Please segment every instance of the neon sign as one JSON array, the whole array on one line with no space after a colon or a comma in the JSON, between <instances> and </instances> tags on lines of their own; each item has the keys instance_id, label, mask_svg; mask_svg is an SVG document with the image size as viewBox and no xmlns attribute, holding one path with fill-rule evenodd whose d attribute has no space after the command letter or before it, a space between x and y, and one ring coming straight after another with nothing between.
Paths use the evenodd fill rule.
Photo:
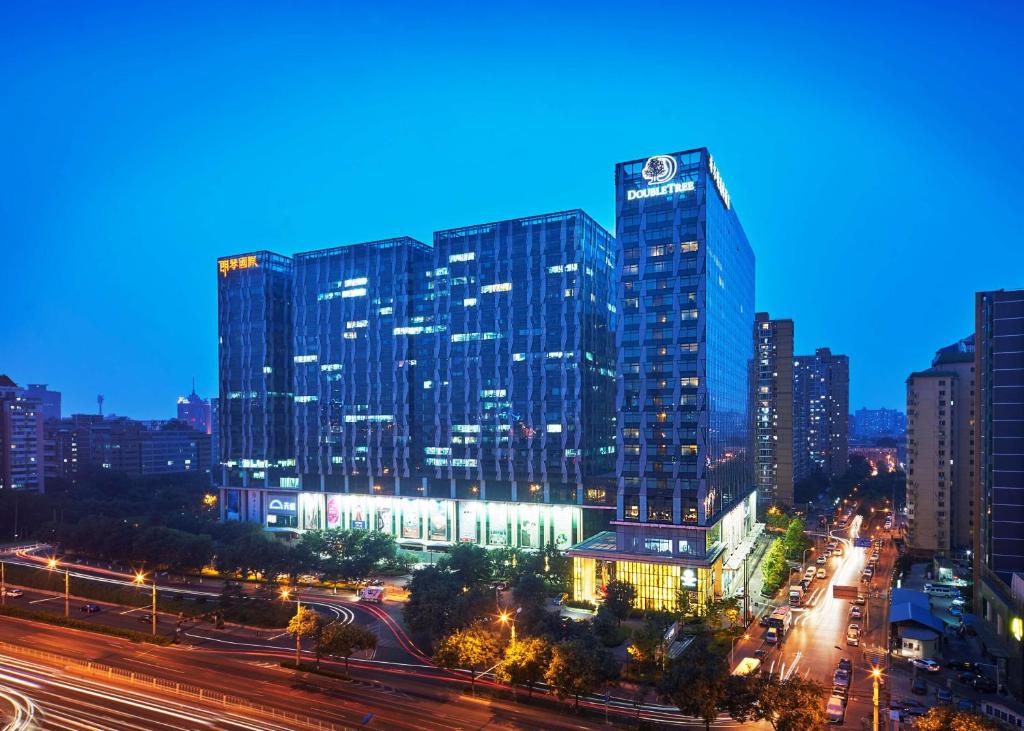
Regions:
<instances>
[{"instance_id":1,"label":"neon sign","mask_svg":"<svg viewBox=\"0 0 1024 731\"><path fill-rule=\"evenodd\" d=\"M230 271L253 268L258 268L257 256L253 255L227 258L218 260L219 273L226 278Z\"/></svg>"}]
</instances>

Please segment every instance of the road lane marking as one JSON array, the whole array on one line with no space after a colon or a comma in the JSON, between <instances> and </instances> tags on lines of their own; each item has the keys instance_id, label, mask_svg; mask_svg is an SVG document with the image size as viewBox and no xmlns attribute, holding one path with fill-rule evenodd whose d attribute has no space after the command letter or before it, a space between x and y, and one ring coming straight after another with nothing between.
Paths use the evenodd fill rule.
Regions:
<instances>
[{"instance_id":1,"label":"road lane marking","mask_svg":"<svg viewBox=\"0 0 1024 731\"><path fill-rule=\"evenodd\" d=\"M47 597L41 599L33 600L28 603L35 604L56 599L63 598L59 595L55 596Z\"/></svg>"}]
</instances>

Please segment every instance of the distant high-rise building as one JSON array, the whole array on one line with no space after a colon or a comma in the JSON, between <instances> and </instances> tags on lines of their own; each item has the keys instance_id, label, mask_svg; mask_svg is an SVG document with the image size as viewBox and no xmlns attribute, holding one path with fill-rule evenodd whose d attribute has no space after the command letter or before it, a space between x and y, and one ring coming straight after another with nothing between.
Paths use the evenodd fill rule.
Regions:
<instances>
[{"instance_id":1,"label":"distant high-rise building","mask_svg":"<svg viewBox=\"0 0 1024 731\"><path fill-rule=\"evenodd\" d=\"M220 459L219 420L219 397L214 397L210 399L211 425L210 439L211 457L213 468L211 472L212 479L215 485L220 485L222 477L220 467L221 457Z\"/></svg>"},{"instance_id":2,"label":"distant high-rise building","mask_svg":"<svg viewBox=\"0 0 1024 731\"><path fill-rule=\"evenodd\" d=\"M121 472L134 476L196 472L210 473L213 466L209 435L196 431L189 425L177 420L146 422L121 417L77 414L57 421L48 421L45 426L47 448L46 471L49 477L75 480L84 470L98 468Z\"/></svg>"},{"instance_id":3,"label":"distant high-rise building","mask_svg":"<svg viewBox=\"0 0 1024 731\"><path fill-rule=\"evenodd\" d=\"M771 319L768 313L756 313L753 335L755 348L753 369L754 467L759 499L762 503L792 507L794 498L793 373L794 328L792 319Z\"/></svg>"},{"instance_id":4,"label":"distant high-rise building","mask_svg":"<svg viewBox=\"0 0 1024 731\"><path fill-rule=\"evenodd\" d=\"M906 428L906 415L899 410L884 408L875 409L861 408L856 411L853 418L853 433L856 437L868 440L886 436L898 437L904 433Z\"/></svg>"},{"instance_id":5,"label":"distant high-rise building","mask_svg":"<svg viewBox=\"0 0 1024 731\"><path fill-rule=\"evenodd\" d=\"M794 472L798 480L815 468L819 468L826 477L835 478L844 474L848 466L849 448L848 436L849 380L849 358L844 355L832 354L829 348L818 348L814 355L794 356Z\"/></svg>"},{"instance_id":6,"label":"distant high-rise building","mask_svg":"<svg viewBox=\"0 0 1024 731\"><path fill-rule=\"evenodd\" d=\"M201 397L196 393L194 381L192 391L188 396L182 396L177 399L177 419L185 423L193 429L208 435L212 433L212 425L210 401Z\"/></svg>"},{"instance_id":7,"label":"distant high-rise building","mask_svg":"<svg viewBox=\"0 0 1024 731\"><path fill-rule=\"evenodd\" d=\"M1005 668L1011 690L1019 695L1024 689L1022 666L1024 659L1024 605L1011 592L1014 574L1024 574L1024 290L1000 290L976 293L975 368L975 479L974 500L977 507L974 554L975 611L992 626L1005 645L997 662Z\"/></svg>"},{"instance_id":8,"label":"distant high-rise building","mask_svg":"<svg viewBox=\"0 0 1024 731\"><path fill-rule=\"evenodd\" d=\"M40 400L18 385L6 375L0 375L0 489L44 492L45 480L45 443L43 429L44 419Z\"/></svg>"},{"instance_id":9,"label":"distant high-rise building","mask_svg":"<svg viewBox=\"0 0 1024 731\"><path fill-rule=\"evenodd\" d=\"M27 395L38 400L40 404L40 409L43 415L44 420L61 419L61 392L49 390L46 384L29 384L25 390Z\"/></svg>"},{"instance_id":10,"label":"distant high-rise building","mask_svg":"<svg viewBox=\"0 0 1024 731\"><path fill-rule=\"evenodd\" d=\"M970 547L973 518L972 492L973 472L973 440L974 354L944 348L937 353L930 369L912 374L907 381L907 485L908 545L911 550L924 555L946 555L952 550Z\"/></svg>"}]
</instances>

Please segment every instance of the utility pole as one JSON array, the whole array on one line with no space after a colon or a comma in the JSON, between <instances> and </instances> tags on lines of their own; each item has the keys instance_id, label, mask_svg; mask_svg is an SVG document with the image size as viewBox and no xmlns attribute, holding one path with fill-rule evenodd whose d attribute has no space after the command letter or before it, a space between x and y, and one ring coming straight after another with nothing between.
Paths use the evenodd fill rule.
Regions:
<instances>
[{"instance_id":1,"label":"utility pole","mask_svg":"<svg viewBox=\"0 0 1024 731\"><path fill-rule=\"evenodd\" d=\"M157 633L157 587L155 579L156 575L154 571L154 579L152 585L152 596L151 619L151 625L152 635L155 637Z\"/></svg>"},{"instance_id":2,"label":"utility pole","mask_svg":"<svg viewBox=\"0 0 1024 731\"><path fill-rule=\"evenodd\" d=\"M69 616L69 570L65 567L65 592L64 613L66 618L70 617Z\"/></svg>"},{"instance_id":3,"label":"utility pole","mask_svg":"<svg viewBox=\"0 0 1024 731\"><path fill-rule=\"evenodd\" d=\"M5 606L6 600L5 563L0 560L0 606Z\"/></svg>"}]
</instances>

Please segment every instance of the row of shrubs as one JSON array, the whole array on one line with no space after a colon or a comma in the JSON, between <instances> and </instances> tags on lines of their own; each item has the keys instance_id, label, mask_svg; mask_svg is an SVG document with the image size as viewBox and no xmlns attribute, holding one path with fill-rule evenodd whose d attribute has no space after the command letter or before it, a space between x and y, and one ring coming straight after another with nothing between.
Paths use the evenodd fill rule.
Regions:
<instances>
[{"instance_id":1,"label":"row of shrubs","mask_svg":"<svg viewBox=\"0 0 1024 731\"><path fill-rule=\"evenodd\" d=\"M97 624L42 611L26 609L9 605L0 607L0 615L42 622L74 629L89 631L122 638L137 642L145 642L158 645L169 645L172 641L169 637L158 635L153 635L142 632Z\"/></svg>"}]
</instances>

